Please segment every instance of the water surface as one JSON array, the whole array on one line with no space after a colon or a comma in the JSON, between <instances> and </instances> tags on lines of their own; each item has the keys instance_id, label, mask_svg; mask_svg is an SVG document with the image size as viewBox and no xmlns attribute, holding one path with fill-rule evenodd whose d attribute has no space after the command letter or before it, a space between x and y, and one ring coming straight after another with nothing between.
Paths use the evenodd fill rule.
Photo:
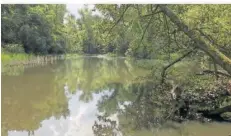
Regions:
<instances>
[{"instance_id":1,"label":"water surface","mask_svg":"<svg viewBox=\"0 0 231 136\"><path fill-rule=\"evenodd\" d=\"M151 74L149 71L138 66L136 61L127 60L123 58L111 58L111 59L92 57L79 57L79 58L68 60L61 60L53 64L48 64L44 66L39 66L23 69L16 75L11 73L2 75L2 135L9 136L70 136L117 135L137 135L149 136L153 135L162 136L227 136L231 133L231 124L217 123L203 124L196 122L191 122L180 124L174 123L170 123L158 128L154 127L146 127L150 120L149 116L151 109L156 109L143 101L137 101L137 96L144 90L150 91L149 86L143 85L144 77ZM138 105L131 109L130 105ZM144 107L148 107L143 112Z\"/></svg>"}]
</instances>

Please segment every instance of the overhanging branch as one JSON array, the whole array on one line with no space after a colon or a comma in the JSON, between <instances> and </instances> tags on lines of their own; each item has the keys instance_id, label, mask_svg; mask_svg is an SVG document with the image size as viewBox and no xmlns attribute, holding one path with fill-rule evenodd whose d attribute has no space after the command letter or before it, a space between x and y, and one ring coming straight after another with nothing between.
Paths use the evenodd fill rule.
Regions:
<instances>
[{"instance_id":1,"label":"overhanging branch","mask_svg":"<svg viewBox=\"0 0 231 136\"><path fill-rule=\"evenodd\" d=\"M139 43L139 45L142 43L144 36L145 35L148 28L151 23L152 17L149 19L149 21L142 35L141 39Z\"/></svg>"},{"instance_id":2,"label":"overhanging branch","mask_svg":"<svg viewBox=\"0 0 231 136\"><path fill-rule=\"evenodd\" d=\"M142 18L152 16L156 14L161 13L161 11L157 11L158 7L158 5L156 5L156 9L155 7L154 12L152 12L152 13L141 16Z\"/></svg>"},{"instance_id":3,"label":"overhanging branch","mask_svg":"<svg viewBox=\"0 0 231 136\"><path fill-rule=\"evenodd\" d=\"M153 18L153 16L150 17L152 18L150 18L148 23L142 35L139 45L142 43L144 36L149 26L150 25ZM156 12L158 8L158 4L155 9L152 14L155 13L156 13Z\"/></svg>"},{"instance_id":4,"label":"overhanging branch","mask_svg":"<svg viewBox=\"0 0 231 136\"><path fill-rule=\"evenodd\" d=\"M113 26L109 29L108 34L112 31L112 30L122 19L125 13L129 7L131 5L128 5L125 9L120 17Z\"/></svg>"},{"instance_id":5,"label":"overhanging branch","mask_svg":"<svg viewBox=\"0 0 231 136\"><path fill-rule=\"evenodd\" d=\"M166 75L166 70L175 64L180 61L184 58L191 54L194 50L190 50L192 51L189 51L182 56L177 59L163 68L161 75L161 83L165 83L164 82Z\"/></svg>"},{"instance_id":6,"label":"overhanging branch","mask_svg":"<svg viewBox=\"0 0 231 136\"><path fill-rule=\"evenodd\" d=\"M219 65L230 74L231 74L231 59L229 58L224 54L217 49L212 43L208 42L207 43L207 38L206 40L200 35L198 35L196 31L191 29L181 20L179 18L175 13L166 6L164 5L159 5L160 10L167 16L168 16L171 21L178 27L178 29L185 33L188 37L196 43L196 44L192 45L203 51L207 54L212 58L213 58L218 65Z\"/></svg>"}]
</instances>

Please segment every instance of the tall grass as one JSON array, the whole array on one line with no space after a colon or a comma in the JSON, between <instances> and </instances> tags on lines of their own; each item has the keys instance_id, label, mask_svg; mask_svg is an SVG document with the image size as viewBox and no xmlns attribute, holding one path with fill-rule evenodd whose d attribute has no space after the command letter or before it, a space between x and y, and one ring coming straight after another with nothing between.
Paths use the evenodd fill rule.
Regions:
<instances>
[{"instance_id":1,"label":"tall grass","mask_svg":"<svg viewBox=\"0 0 231 136\"><path fill-rule=\"evenodd\" d=\"M66 54L64 55L65 59L73 59L78 58L82 56L81 54Z\"/></svg>"},{"instance_id":2,"label":"tall grass","mask_svg":"<svg viewBox=\"0 0 231 136\"><path fill-rule=\"evenodd\" d=\"M40 66L44 65L51 64L55 63L56 60L61 59L62 59L62 56L55 56L50 55L42 56L36 56L31 54L19 53L4 53L4 51L1 55L2 64L2 68L1 73L4 75L19 75L23 72L25 68L37 66L41 65Z\"/></svg>"},{"instance_id":3,"label":"tall grass","mask_svg":"<svg viewBox=\"0 0 231 136\"><path fill-rule=\"evenodd\" d=\"M30 59L34 57L32 54L18 53L8 53L2 52L1 55L1 60L2 64L13 62L20 61L25 61Z\"/></svg>"}]
</instances>

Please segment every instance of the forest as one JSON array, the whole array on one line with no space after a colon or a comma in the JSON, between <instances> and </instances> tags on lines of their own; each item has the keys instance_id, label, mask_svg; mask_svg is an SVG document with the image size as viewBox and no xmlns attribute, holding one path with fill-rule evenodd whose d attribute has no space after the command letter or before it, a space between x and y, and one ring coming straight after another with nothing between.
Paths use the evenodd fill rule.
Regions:
<instances>
[{"instance_id":1,"label":"forest","mask_svg":"<svg viewBox=\"0 0 231 136\"><path fill-rule=\"evenodd\" d=\"M230 45L230 5L140 5L96 5L94 10L89 10L87 7L79 11L81 18L76 19L74 16L68 13L65 5L47 5L3 5L1 10L2 20L1 32L2 36L2 49L8 51L18 53L37 54L56 54L73 53L96 54L102 54L109 53L138 58L153 59L161 57L168 60L186 53L196 59L206 57L215 63L220 66L230 74L231 72L231 66L230 56L231 52ZM92 15L95 10L100 11L101 15Z\"/></svg>"},{"instance_id":2,"label":"forest","mask_svg":"<svg viewBox=\"0 0 231 136\"><path fill-rule=\"evenodd\" d=\"M134 124L143 125L148 128L144 122L150 121L155 122L162 121L166 119L170 119L179 122L190 120L199 120L203 122L211 120L220 121L231 121L231 21L231 5L184 5L138 4L108 4L106 5L96 4L92 10L86 6L77 12L81 15L77 18L67 10L66 5L53 4L33 5L27 5L2 5L1 12L1 38L2 62L10 56L15 57L19 54L36 56L57 55L100 55L109 57L124 57L135 61L137 65L151 71L150 75L135 71L131 66L129 61L120 63L126 68L120 70L116 61L111 64L105 60L103 61L96 60L94 65L87 59L82 62L72 62L74 74L66 70L62 76L57 76L57 80L71 82L75 82L76 77L83 83L81 87L86 90L84 98L87 102L92 91L103 88L109 84L111 88L116 88L115 94L122 98L125 97L125 93L131 90L138 92L135 98L135 102L139 101L138 105L134 104L130 110L129 113L136 109L143 109L149 116L138 117L138 112L134 115L136 119ZM106 97L100 104L100 109L117 107L116 102L120 100L115 97ZM133 82L127 83L127 86L121 85L121 82L126 83L125 79L132 77L138 73L148 78L148 82L143 83ZM153 106L158 107L161 113L160 118L154 110ZM159 106L161 101L167 110L163 111ZM63 67L68 70L69 64L66 64ZM118 76L119 71L127 71ZM83 70L90 69L91 73ZM110 71L114 78L110 77ZM125 74L128 70L130 74ZM108 108L106 104L111 104ZM127 78L119 79L124 76ZM145 105L143 108L139 105ZM120 83L113 83L119 81Z\"/></svg>"}]
</instances>

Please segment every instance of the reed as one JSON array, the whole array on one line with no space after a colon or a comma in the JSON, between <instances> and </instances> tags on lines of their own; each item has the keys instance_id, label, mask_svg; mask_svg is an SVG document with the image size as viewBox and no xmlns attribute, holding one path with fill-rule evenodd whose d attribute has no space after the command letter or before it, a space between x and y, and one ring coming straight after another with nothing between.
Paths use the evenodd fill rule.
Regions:
<instances>
[{"instance_id":1,"label":"reed","mask_svg":"<svg viewBox=\"0 0 231 136\"><path fill-rule=\"evenodd\" d=\"M37 56L30 54L20 54L6 53L2 53L1 55L2 65L6 66L10 66L25 65L25 66L32 65L32 66L37 65L41 65L49 63L53 63L57 60L62 59L65 57L62 55L51 55L41 56Z\"/></svg>"}]
</instances>

